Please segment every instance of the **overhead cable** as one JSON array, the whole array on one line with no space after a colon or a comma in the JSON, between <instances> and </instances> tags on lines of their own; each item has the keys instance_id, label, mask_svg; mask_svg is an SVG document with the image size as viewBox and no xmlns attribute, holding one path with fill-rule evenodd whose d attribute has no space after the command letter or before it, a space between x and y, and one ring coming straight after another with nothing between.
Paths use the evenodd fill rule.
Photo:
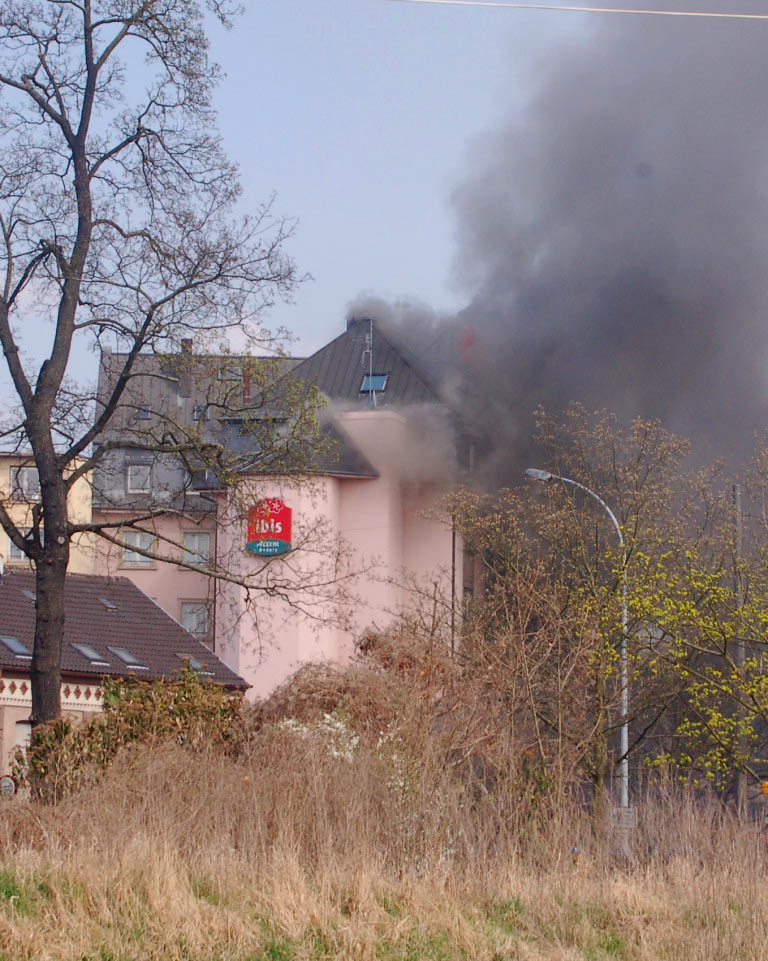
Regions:
<instances>
[{"instance_id":1,"label":"overhead cable","mask_svg":"<svg viewBox=\"0 0 768 961\"><path fill-rule=\"evenodd\" d=\"M459 6L506 8L520 10L538 10L579 12L649 16L690 17L695 18L741 20L768 21L768 14L748 13L732 13L712 11L695 11L667 10L559 4L547 4L508 2L501 0L389 0L389 2L414 3Z\"/></svg>"}]
</instances>

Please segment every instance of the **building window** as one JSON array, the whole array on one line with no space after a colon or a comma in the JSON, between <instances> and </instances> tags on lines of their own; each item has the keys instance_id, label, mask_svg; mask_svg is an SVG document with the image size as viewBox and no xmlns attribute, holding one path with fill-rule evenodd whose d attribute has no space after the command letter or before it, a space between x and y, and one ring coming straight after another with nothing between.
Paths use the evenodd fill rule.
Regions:
<instances>
[{"instance_id":1,"label":"building window","mask_svg":"<svg viewBox=\"0 0 768 961\"><path fill-rule=\"evenodd\" d=\"M151 465L145 464L133 464L127 466L127 491L130 493L149 493L151 489Z\"/></svg>"},{"instance_id":2,"label":"building window","mask_svg":"<svg viewBox=\"0 0 768 961\"><path fill-rule=\"evenodd\" d=\"M122 566L139 567L153 567L155 562L153 559L137 551L150 551L154 550L155 536L150 532L131 530L125 530L122 534L122 540L125 545L123 551Z\"/></svg>"},{"instance_id":3,"label":"building window","mask_svg":"<svg viewBox=\"0 0 768 961\"><path fill-rule=\"evenodd\" d=\"M8 549L7 558L9 563L19 563L27 560L27 556L26 552L22 550L9 538L8 541ZM30 530L29 528L19 528L19 532L26 538Z\"/></svg>"},{"instance_id":4,"label":"building window","mask_svg":"<svg viewBox=\"0 0 768 961\"><path fill-rule=\"evenodd\" d=\"M15 500L40 501L41 496L39 476L37 468L33 467L20 467L13 470L12 496Z\"/></svg>"},{"instance_id":5,"label":"building window","mask_svg":"<svg viewBox=\"0 0 768 961\"><path fill-rule=\"evenodd\" d=\"M202 405L195 405L193 409L193 418L196 423L202 420L210 420L210 408L208 404L204 404Z\"/></svg>"},{"instance_id":6,"label":"building window","mask_svg":"<svg viewBox=\"0 0 768 961\"><path fill-rule=\"evenodd\" d=\"M7 559L9 563L18 563L27 561L28 557L27 553L18 547L14 543L9 537L8 540L8 546ZM26 540L31 532L32 528L19 528L19 531ZM41 544L45 544L44 531L43 527L41 524L40 531Z\"/></svg>"},{"instance_id":7,"label":"building window","mask_svg":"<svg viewBox=\"0 0 768 961\"><path fill-rule=\"evenodd\" d=\"M386 388L389 374L373 373L375 374L364 374L360 389L360 393L364 393L383 392Z\"/></svg>"},{"instance_id":8,"label":"building window","mask_svg":"<svg viewBox=\"0 0 768 961\"><path fill-rule=\"evenodd\" d=\"M238 381L242 379L243 373L242 365L235 363L226 363L217 371L217 379L220 381Z\"/></svg>"},{"instance_id":9,"label":"building window","mask_svg":"<svg viewBox=\"0 0 768 961\"><path fill-rule=\"evenodd\" d=\"M183 536L184 552L184 563L202 566L207 566L210 562L211 550L211 536L209 532L184 532Z\"/></svg>"},{"instance_id":10,"label":"building window","mask_svg":"<svg viewBox=\"0 0 768 961\"><path fill-rule=\"evenodd\" d=\"M208 606L205 601L186 601L181 603L181 623L184 628L196 637L200 638L208 636L209 631L209 617Z\"/></svg>"},{"instance_id":11,"label":"building window","mask_svg":"<svg viewBox=\"0 0 768 961\"><path fill-rule=\"evenodd\" d=\"M137 419L142 420L151 420L151 410L149 405L141 405L137 407L136 414Z\"/></svg>"}]
</instances>

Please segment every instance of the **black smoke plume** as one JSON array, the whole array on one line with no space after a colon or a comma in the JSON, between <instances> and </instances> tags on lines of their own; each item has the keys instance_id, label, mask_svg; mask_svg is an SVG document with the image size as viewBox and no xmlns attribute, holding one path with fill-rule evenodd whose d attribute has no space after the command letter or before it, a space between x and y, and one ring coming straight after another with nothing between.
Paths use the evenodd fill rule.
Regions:
<instances>
[{"instance_id":1,"label":"black smoke plume","mask_svg":"<svg viewBox=\"0 0 768 961\"><path fill-rule=\"evenodd\" d=\"M559 46L528 81L530 94L524 106L513 109L504 125L472 144L468 172L453 194L458 226L456 275L468 295L468 305L455 318L437 318L427 310L399 310L400 330L420 353L432 338L430 355L440 367L446 386L477 424L490 426L498 440L500 472L516 472L530 439L532 412L539 403L555 410L577 399L590 408L608 407L623 417L658 417L670 428L690 438L701 457L747 458L756 432L768 426L768 23L667 17L599 16L569 43ZM741 4L718 0L717 9L734 12Z\"/></svg>"}]
</instances>

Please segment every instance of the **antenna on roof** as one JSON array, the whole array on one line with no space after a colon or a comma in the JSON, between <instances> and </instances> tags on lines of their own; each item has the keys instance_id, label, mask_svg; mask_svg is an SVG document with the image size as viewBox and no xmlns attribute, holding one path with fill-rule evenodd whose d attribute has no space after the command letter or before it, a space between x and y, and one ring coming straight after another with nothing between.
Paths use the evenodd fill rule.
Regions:
<instances>
[{"instance_id":1,"label":"antenna on roof","mask_svg":"<svg viewBox=\"0 0 768 961\"><path fill-rule=\"evenodd\" d=\"M373 407L377 407L376 398L376 392L374 388L373 369L373 320L369 318L369 331L367 339L369 351L369 381L371 389L370 394L371 403Z\"/></svg>"},{"instance_id":2,"label":"antenna on roof","mask_svg":"<svg viewBox=\"0 0 768 961\"><path fill-rule=\"evenodd\" d=\"M373 360L373 320L368 318L369 329L365 337L365 348L362 353L362 360L363 368L365 368L367 359L368 372L367 379L370 402L375 408L377 405L373 374L374 367Z\"/></svg>"}]
</instances>

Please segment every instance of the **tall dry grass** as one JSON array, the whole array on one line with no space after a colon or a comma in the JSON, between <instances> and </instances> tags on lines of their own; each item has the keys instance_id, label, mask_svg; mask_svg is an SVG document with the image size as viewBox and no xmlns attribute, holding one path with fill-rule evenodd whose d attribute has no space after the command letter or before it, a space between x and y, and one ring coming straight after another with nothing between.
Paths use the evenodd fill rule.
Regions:
<instances>
[{"instance_id":1,"label":"tall dry grass","mask_svg":"<svg viewBox=\"0 0 768 961\"><path fill-rule=\"evenodd\" d=\"M405 792L392 783L391 767L372 749L358 746L353 762L331 754L317 743L277 730L270 733L246 763L166 743L121 759L100 785L53 808L22 802L5 807L0 832L0 951L6 959L266 959L309 958L390 959L612 958L700 961L764 958L768 903L765 838L715 805L671 793L642 805L629 862L616 858L609 843L595 840L583 811L562 802L536 817L505 820L514 800L500 790L479 797L446 773L432 772Z\"/></svg>"},{"instance_id":2,"label":"tall dry grass","mask_svg":"<svg viewBox=\"0 0 768 961\"><path fill-rule=\"evenodd\" d=\"M628 857L619 856L611 833L596 832L570 784L534 763L524 730L515 730L487 682L466 680L439 656L420 659L396 647L382 649L374 666L355 665L345 672L309 670L249 715L237 750L156 742L125 749L101 780L51 807L19 799L0 808L0 958L60 961L315 961L334 958L379 961L545 959L707 961L764 958L768 910L766 839L758 828L712 801L655 785L639 808Z\"/></svg>"}]
</instances>

